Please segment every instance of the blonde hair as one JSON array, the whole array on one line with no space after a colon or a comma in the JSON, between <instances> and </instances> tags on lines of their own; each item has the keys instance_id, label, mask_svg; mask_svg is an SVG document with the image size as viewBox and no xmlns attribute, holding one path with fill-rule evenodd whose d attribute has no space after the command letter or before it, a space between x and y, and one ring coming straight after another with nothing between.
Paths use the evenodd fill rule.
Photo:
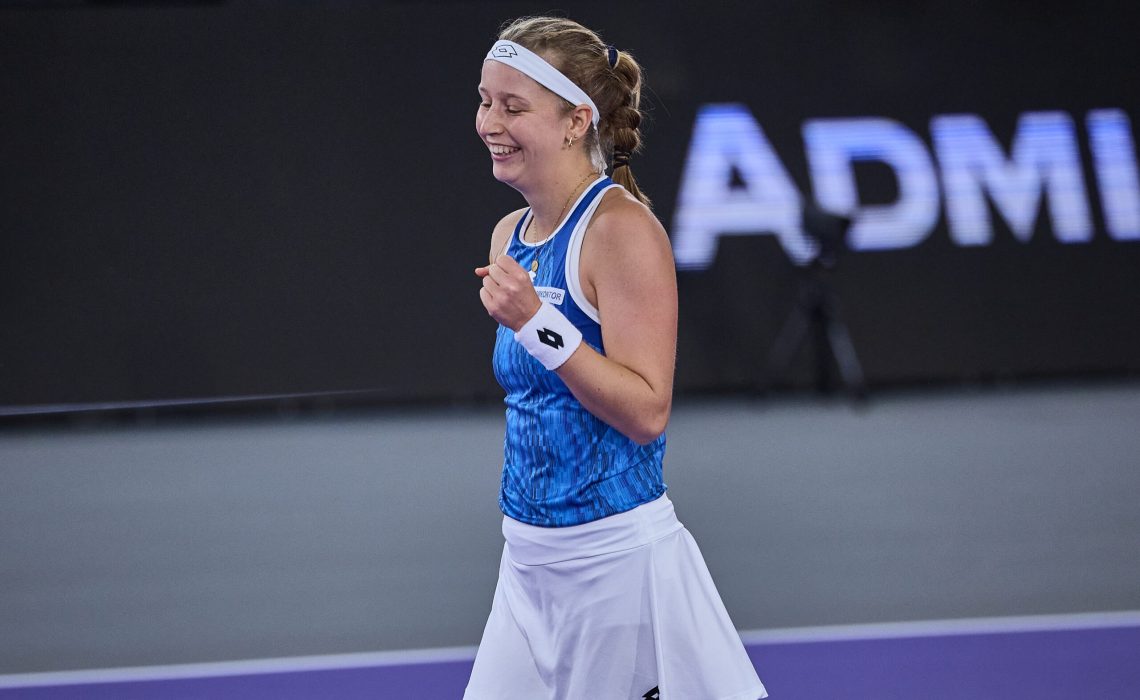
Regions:
<instances>
[{"instance_id":1,"label":"blonde hair","mask_svg":"<svg viewBox=\"0 0 1140 700\"><path fill-rule=\"evenodd\" d=\"M652 202L639 190L627 158L641 149L640 125L643 117L639 107L642 79L640 66L629 52L615 50L617 63L610 67L610 49L595 32L569 19L537 16L520 18L507 23L499 34L499 39L513 41L540 55L588 94L598 107L600 120L597 129L590 129L584 140L584 146L591 162L598 171L604 171L612 153L624 154L615 161L611 178L647 206Z\"/></svg>"}]
</instances>

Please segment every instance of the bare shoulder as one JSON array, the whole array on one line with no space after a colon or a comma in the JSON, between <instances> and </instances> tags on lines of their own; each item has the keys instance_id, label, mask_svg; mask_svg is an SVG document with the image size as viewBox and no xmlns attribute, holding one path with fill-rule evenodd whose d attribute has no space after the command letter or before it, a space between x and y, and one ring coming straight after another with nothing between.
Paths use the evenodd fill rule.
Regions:
<instances>
[{"instance_id":1,"label":"bare shoulder","mask_svg":"<svg viewBox=\"0 0 1140 700\"><path fill-rule=\"evenodd\" d=\"M618 310L615 316L615 305L631 304L630 309L645 309L647 304L664 312L676 312L676 271L670 242L663 226L649 208L623 189L615 188L607 192L591 220L583 242L579 272L581 285L587 300L597 308L602 317L624 322L631 321Z\"/></svg>"},{"instance_id":2,"label":"bare shoulder","mask_svg":"<svg viewBox=\"0 0 1140 700\"><path fill-rule=\"evenodd\" d=\"M504 216L496 225L493 230L489 253L489 261L492 262L503 252L514 229L525 212L527 208L521 208Z\"/></svg>"},{"instance_id":3,"label":"bare shoulder","mask_svg":"<svg viewBox=\"0 0 1140 700\"><path fill-rule=\"evenodd\" d=\"M672 268L672 255L670 242L664 228L652 211L624 189L615 188L607 192L591 220L588 233L585 239L583 255L593 264L605 263L626 264L635 259L644 261L648 258L659 263L667 262Z\"/></svg>"}]
</instances>

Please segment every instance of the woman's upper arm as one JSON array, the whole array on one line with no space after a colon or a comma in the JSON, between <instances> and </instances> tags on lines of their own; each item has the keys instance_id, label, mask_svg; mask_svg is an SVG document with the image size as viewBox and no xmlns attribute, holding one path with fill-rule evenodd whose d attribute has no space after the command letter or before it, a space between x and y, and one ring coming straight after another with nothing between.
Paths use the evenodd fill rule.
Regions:
<instances>
[{"instance_id":1,"label":"woman's upper arm","mask_svg":"<svg viewBox=\"0 0 1140 700\"><path fill-rule=\"evenodd\" d=\"M606 356L640 375L657 395L671 397L676 351L677 316L677 292L675 266L669 240L661 224L647 208L627 196L619 197L596 217L584 242L581 273L587 293L598 308Z\"/></svg>"}]
</instances>

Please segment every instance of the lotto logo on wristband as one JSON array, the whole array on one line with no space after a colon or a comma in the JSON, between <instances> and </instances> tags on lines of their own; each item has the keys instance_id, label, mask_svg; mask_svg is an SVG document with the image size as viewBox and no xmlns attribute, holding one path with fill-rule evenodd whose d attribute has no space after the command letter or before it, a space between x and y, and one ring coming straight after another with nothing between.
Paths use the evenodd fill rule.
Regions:
<instances>
[{"instance_id":1,"label":"lotto logo on wristband","mask_svg":"<svg viewBox=\"0 0 1140 700\"><path fill-rule=\"evenodd\" d=\"M549 302L543 301L534 316L515 333L515 339L536 359L548 370L552 371L564 364L582 343L582 333L570 321Z\"/></svg>"},{"instance_id":2,"label":"lotto logo on wristband","mask_svg":"<svg viewBox=\"0 0 1140 700\"><path fill-rule=\"evenodd\" d=\"M547 328L543 328L537 332L540 342L555 349L563 348L565 345L563 338L560 334Z\"/></svg>"}]
</instances>

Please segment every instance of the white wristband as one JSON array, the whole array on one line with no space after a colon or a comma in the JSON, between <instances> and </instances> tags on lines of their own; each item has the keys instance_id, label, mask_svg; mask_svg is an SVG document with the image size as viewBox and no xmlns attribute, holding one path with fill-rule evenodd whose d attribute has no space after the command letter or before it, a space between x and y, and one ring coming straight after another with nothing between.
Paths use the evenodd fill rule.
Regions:
<instances>
[{"instance_id":1,"label":"white wristband","mask_svg":"<svg viewBox=\"0 0 1140 700\"><path fill-rule=\"evenodd\" d=\"M555 370L568 360L581 343L583 335L566 317L549 303L543 302L533 317L522 326L515 334L515 339L548 370Z\"/></svg>"}]
</instances>

